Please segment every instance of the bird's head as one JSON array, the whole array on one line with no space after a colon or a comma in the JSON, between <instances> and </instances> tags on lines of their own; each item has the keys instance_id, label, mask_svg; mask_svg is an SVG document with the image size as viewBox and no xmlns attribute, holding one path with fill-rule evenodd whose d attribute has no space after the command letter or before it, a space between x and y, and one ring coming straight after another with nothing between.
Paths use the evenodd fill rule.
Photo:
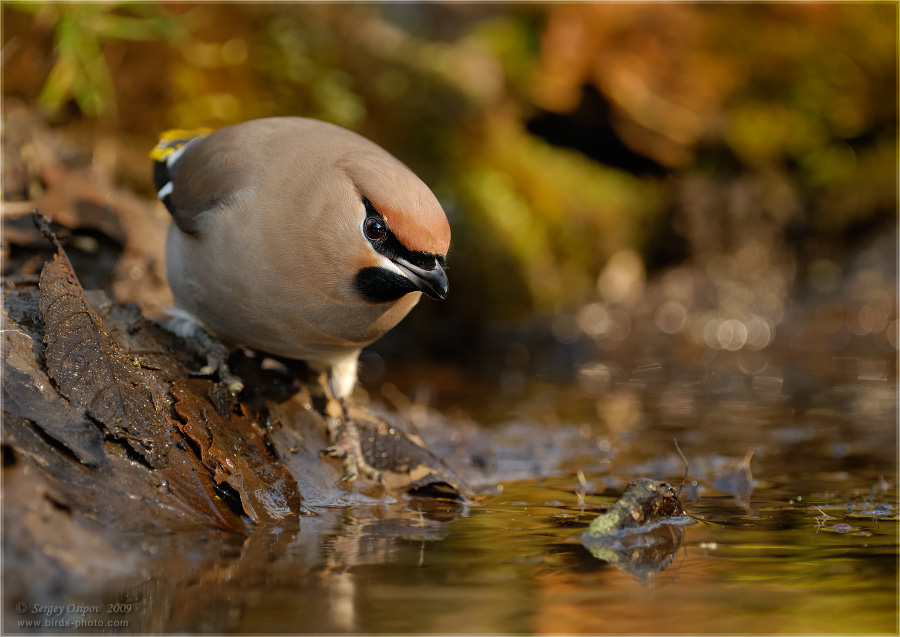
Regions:
<instances>
[{"instance_id":1,"label":"bird's head","mask_svg":"<svg viewBox=\"0 0 900 637\"><path fill-rule=\"evenodd\" d=\"M409 293L419 291L434 299L442 300L447 296L449 286L445 268L445 261L450 243L450 228L446 215L430 189L407 168L389 156L374 154L355 157L341 166L351 183L355 244L361 248L356 251L354 283L357 292L369 303L382 303L395 301Z\"/></svg>"}]
</instances>

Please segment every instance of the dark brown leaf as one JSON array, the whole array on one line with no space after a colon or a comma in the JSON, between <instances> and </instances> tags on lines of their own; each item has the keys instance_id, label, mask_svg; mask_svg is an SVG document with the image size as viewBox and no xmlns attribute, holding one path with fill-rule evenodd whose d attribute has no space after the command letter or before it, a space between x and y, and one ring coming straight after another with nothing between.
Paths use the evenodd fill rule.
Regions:
<instances>
[{"instance_id":1,"label":"dark brown leaf","mask_svg":"<svg viewBox=\"0 0 900 637\"><path fill-rule=\"evenodd\" d=\"M195 514L202 516L207 522L224 530L247 533L246 525L239 515L230 509L226 502L221 498L206 468L192 451L178 431L173 433L174 448L169 451L167 466L158 470L169 491Z\"/></svg>"},{"instance_id":2,"label":"dark brown leaf","mask_svg":"<svg viewBox=\"0 0 900 637\"><path fill-rule=\"evenodd\" d=\"M452 497L457 497L468 488L459 476L443 461L423 445L420 441L362 409L353 409L352 415L359 429L363 452L366 459L371 465L380 471L388 489L394 491L409 491L430 490Z\"/></svg>"},{"instance_id":3,"label":"dark brown leaf","mask_svg":"<svg viewBox=\"0 0 900 637\"><path fill-rule=\"evenodd\" d=\"M32 288L5 290L4 368L13 367L13 374L4 373L4 443L9 443L15 454L35 459L35 472L51 474L74 509L124 530L134 530L161 523L164 528L209 525L232 531L246 532L246 525L221 498L209 474L176 429L172 431L174 442L168 453L168 465L156 472L131 459L120 444L103 444L98 426L84 418L83 410L71 406L56 391L38 362L43 358L43 325L39 316L39 291ZM157 328L140 318L136 310L108 303L103 297L91 294L93 304L105 320L108 331L162 365L162 371L183 377L187 374L157 342ZM78 443L84 443L75 425L80 420L94 432L102 447L96 453L106 464L89 470L81 464L92 462L93 447L80 448ZM37 429L62 442L75 453L80 463L58 454L36 433ZM41 385L41 392L35 396L27 385ZM34 422L30 428L23 418Z\"/></svg>"},{"instance_id":4,"label":"dark brown leaf","mask_svg":"<svg viewBox=\"0 0 900 637\"><path fill-rule=\"evenodd\" d=\"M89 465L101 465L104 461L102 433L96 425L84 417L83 411L73 407L53 389L50 380L38 364L31 346L33 340L14 323L4 310L2 378L2 391L4 410L32 421L48 435L70 449L82 463Z\"/></svg>"},{"instance_id":5,"label":"dark brown leaf","mask_svg":"<svg viewBox=\"0 0 900 637\"><path fill-rule=\"evenodd\" d=\"M232 414L225 416L219 415L208 397L208 390L213 384L209 381L184 381L174 383L171 389L176 401L175 409L183 424L179 424L182 431L199 450L202 463L212 474L217 484L227 483L238 492L245 512L256 522L276 522L291 516L297 516L302 510L300 490L290 471L267 450L263 431L248 418Z\"/></svg>"},{"instance_id":6,"label":"dark brown leaf","mask_svg":"<svg viewBox=\"0 0 900 637\"><path fill-rule=\"evenodd\" d=\"M104 443L105 465L97 467L88 467L59 452L37 433L37 428L26 420L5 411L1 439L13 451L16 466L25 464L33 482L44 482L53 493L54 501L75 514L98 522L114 536L121 533L139 531L156 533L212 526L235 532L247 532L246 524L219 498L206 470L185 443L173 449L167 466L161 470L155 470L133 460L123 446L109 441Z\"/></svg>"},{"instance_id":7,"label":"dark brown leaf","mask_svg":"<svg viewBox=\"0 0 900 637\"><path fill-rule=\"evenodd\" d=\"M62 249L42 270L40 284L40 306L45 326L46 366L61 393L73 403L85 409L91 417L103 424L112 435L122 438L154 467L164 466L167 445L170 440L170 425L167 417L170 405L165 383L127 358L115 340L106 332L100 319L88 301Z\"/></svg>"}]
</instances>

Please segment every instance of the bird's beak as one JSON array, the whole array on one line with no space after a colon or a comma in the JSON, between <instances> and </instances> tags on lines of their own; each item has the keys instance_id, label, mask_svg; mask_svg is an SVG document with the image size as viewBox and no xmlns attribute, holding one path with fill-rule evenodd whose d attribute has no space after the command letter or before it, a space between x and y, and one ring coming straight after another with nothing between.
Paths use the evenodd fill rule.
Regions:
<instances>
[{"instance_id":1,"label":"bird's beak","mask_svg":"<svg viewBox=\"0 0 900 637\"><path fill-rule=\"evenodd\" d=\"M437 300L444 300L448 292L449 284L446 274L442 266L436 260L433 268L427 270L414 265L401 258L397 258L393 260L395 264L402 272L405 277L409 280L421 291L430 297Z\"/></svg>"}]
</instances>

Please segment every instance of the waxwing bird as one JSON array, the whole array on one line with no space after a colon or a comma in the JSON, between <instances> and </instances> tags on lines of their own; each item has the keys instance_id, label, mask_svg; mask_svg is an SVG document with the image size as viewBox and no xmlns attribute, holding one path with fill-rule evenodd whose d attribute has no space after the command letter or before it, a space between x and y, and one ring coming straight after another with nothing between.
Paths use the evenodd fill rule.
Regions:
<instances>
[{"instance_id":1,"label":"waxwing bird","mask_svg":"<svg viewBox=\"0 0 900 637\"><path fill-rule=\"evenodd\" d=\"M298 117L280 117L249 121L212 132L171 131L164 136L151 155L155 160L154 177L159 197L173 216L166 247L167 276L175 299L174 313L182 334L192 331L210 334L226 345L247 347L286 358L303 360L316 370L327 371L330 390L343 407L343 424L333 436L329 453L345 458L345 479L355 479L357 469L372 477L378 473L364 461L347 402L355 384L359 352L397 324L424 295L444 300L449 288L444 264L451 240L448 219L431 190L395 157L362 136L329 123ZM227 371L226 356L213 348L208 353L222 380L239 390L239 381Z\"/></svg>"}]
</instances>

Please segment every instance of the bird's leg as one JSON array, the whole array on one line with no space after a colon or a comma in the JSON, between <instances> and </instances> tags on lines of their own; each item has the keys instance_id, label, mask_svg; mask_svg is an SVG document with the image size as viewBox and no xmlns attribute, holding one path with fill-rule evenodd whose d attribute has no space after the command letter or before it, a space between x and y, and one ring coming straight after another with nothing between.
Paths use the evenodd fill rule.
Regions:
<instances>
[{"instance_id":1,"label":"bird's leg","mask_svg":"<svg viewBox=\"0 0 900 637\"><path fill-rule=\"evenodd\" d=\"M344 473L340 481L345 482L355 481L361 473L365 478L376 482L383 483L383 478L379 470L370 465L366 460L362 449L359 431L354 420L350 414L349 399L342 397L337 399L333 394L328 382L323 382L328 400L325 412L327 433L331 445L323 450L323 455L341 459Z\"/></svg>"},{"instance_id":2,"label":"bird's leg","mask_svg":"<svg viewBox=\"0 0 900 637\"><path fill-rule=\"evenodd\" d=\"M383 478L380 471L367 462L362 451L360 435L355 422L349 414L349 405L346 399L339 399L342 417L335 417L329 414L326 419L326 426L331 445L323 451L325 455L341 459L344 473L340 480L342 482L351 482L356 480L361 473L366 478L375 482L383 483Z\"/></svg>"},{"instance_id":3,"label":"bird's leg","mask_svg":"<svg viewBox=\"0 0 900 637\"><path fill-rule=\"evenodd\" d=\"M232 394L239 394L244 388L243 380L231 372L228 361L230 351L228 347L208 333L204 327L191 317L179 313L166 323L167 329L181 337L193 352L205 358L207 364L199 370L199 375L210 376L217 372L220 380Z\"/></svg>"},{"instance_id":4,"label":"bird's leg","mask_svg":"<svg viewBox=\"0 0 900 637\"><path fill-rule=\"evenodd\" d=\"M379 471L370 465L365 459L362 449L360 435L355 422L349 415L349 406L343 398L340 403L342 413L341 417L328 416L326 420L326 426L331 445L324 450L325 455L341 459L344 473L340 480L342 482L351 482L356 480L360 474L369 479L378 482L382 481L382 477Z\"/></svg>"},{"instance_id":5,"label":"bird's leg","mask_svg":"<svg viewBox=\"0 0 900 637\"><path fill-rule=\"evenodd\" d=\"M241 378L232 373L228 364L229 350L225 345L201 329L203 335L203 339L207 344L204 350L200 351L206 355L207 364L201 368L200 373L204 375L211 375L217 372L221 383L222 382L232 394L239 394L244 388L244 384Z\"/></svg>"}]
</instances>

